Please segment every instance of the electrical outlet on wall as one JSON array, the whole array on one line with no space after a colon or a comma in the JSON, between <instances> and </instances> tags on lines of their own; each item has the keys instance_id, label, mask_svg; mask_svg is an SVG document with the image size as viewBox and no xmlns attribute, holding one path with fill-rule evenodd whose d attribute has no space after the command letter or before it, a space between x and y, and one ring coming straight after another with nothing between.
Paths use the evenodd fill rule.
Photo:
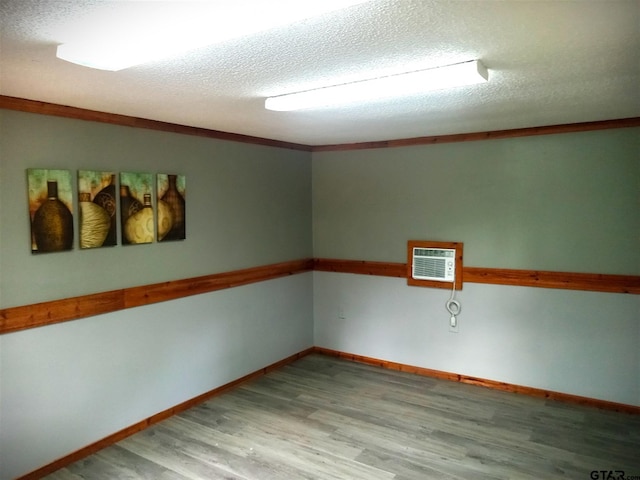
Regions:
<instances>
[{"instance_id":1,"label":"electrical outlet on wall","mask_svg":"<svg viewBox=\"0 0 640 480\"><path fill-rule=\"evenodd\" d=\"M449 331L453 333L458 333L459 331L459 322L457 318L457 316L452 315L449 320Z\"/></svg>"},{"instance_id":2,"label":"electrical outlet on wall","mask_svg":"<svg viewBox=\"0 0 640 480\"><path fill-rule=\"evenodd\" d=\"M341 305L339 308L338 306L338 310L337 317L340 319L346 319L346 315L343 307Z\"/></svg>"}]
</instances>

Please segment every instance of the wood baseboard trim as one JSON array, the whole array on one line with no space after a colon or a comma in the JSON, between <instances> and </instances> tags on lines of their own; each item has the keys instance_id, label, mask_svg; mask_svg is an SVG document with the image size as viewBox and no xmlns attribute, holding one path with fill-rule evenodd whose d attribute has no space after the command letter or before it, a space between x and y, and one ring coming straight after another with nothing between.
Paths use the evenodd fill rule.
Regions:
<instances>
[{"instance_id":1,"label":"wood baseboard trim","mask_svg":"<svg viewBox=\"0 0 640 480\"><path fill-rule=\"evenodd\" d=\"M39 468L15 479L18 480L37 480L120 441L151 426L237 387L249 381L260 377L313 353L325 355L384 368L435 378L463 383L514 393L526 395L623 413L636 415L640 414L640 407L529 387L522 386L408 365L339 351L321 347L314 346L244 376L149 417Z\"/></svg>"},{"instance_id":2,"label":"wood baseboard trim","mask_svg":"<svg viewBox=\"0 0 640 480\"><path fill-rule=\"evenodd\" d=\"M151 426L237 387L242 384L278 369L310 354L315 353L394 370L425 376L464 383L498 390L582 405L629 414L640 414L640 407L528 387L516 385L419 367L343 352L322 347L313 346L244 376L149 417L39 468L17 478L16 480L37 480L120 441Z\"/></svg>"},{"instance_id":3,"label":"wood baseboard trim","mask_svg":"<svg viewBox=\"0 0 640 480\"><path fill-rule=\"evenodd\" d=\"M233 271L124 289L4 309L0 309L0 335L62 322L79 319L124 309L186 297L249 284L305 272L313 269L313 259L297 260Z\"/></svg>"},{"instance_id":4,"label":"wood baseboard trim","mask_svg":"<svg viewBox=\"0 0 640 480\"><path fill-rule=\"evenodd\" d=\"M562 289L616 293L640 294L640 276L546 271L470 267L464 266L462 272L463 282L486 284ZM316 258L312 261L314 270L321 271L405 278L407 274L407 263L375 262L351 260Z\"/></svg>"},{"instance_id":5,"label":"wood baseboard trim","mask_svg":"<svg viewBox=\"0 0 640 480\"><path fill-rule=\"evenodd\" d=\"M502 391L520 394L568 403L580 405L623 413L636 415L640 415L640 406L631 405L596 399L542 389L517 385L447 372L409 365L343 352L316 346L312 352L375 366L434 378L469 384Z\"/></svg>"},{"instance_id":6,"label":"wood baseboard trim","mask_svg":"<svg viewBox=\"0 0 640 480\"><path fill-rule=\"evenodd\" d=\"M151 426L237 387L244 383L262 376L272 371L280 368L314 352L313 346L304 350L226 384L151 416L137 423L116 432L104 438L22 476L15 480L37 480L120 441Z\"/></svg>"}]
</instances>

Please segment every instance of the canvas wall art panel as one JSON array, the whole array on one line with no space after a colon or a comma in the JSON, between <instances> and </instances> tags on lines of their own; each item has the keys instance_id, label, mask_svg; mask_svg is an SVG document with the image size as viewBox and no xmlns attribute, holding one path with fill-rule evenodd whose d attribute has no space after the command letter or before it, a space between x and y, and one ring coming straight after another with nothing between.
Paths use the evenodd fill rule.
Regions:
<instances>
[{"instance_id":1,"label":"canvas wall art panel","mask_svg":"<svg viewBox=\"0 0 640 480\"><path fill-rule=\"evenodd\" d=\"M154 212L151 200L153 185L153 175L149 173L142 173L120 172L120 204L121 216L122 244L141 244L152 243L155 238L155 229Z\"/></svg>"},{"instance_id":2,"label":"canvas wall art panel","mask_svg":"<svg viewBox=\"0 0 640 480\"><path fill-rule=\"evenodd\" d=\"M31 249L33 253L55 252L73 249L73 208L72 175L69 170L43 169L28 169L27 174L29 211L31 228Z\"/></svg>"},{"instance_id":3,"label":"canvas wall art panel","mask_svg":"<svg viewBox=\"0 0 640 480\"><path fill-rule=\"evenodd\" d=\"M158 209L157 224L158 241L184 240L186 236L186 179L184 175L168 174L157 174L157 205Z\"/></svg>"},{"instance_id":4,"label":"canvas wall art panel","mask_svg":"<svg viewBox=\"0 0 640 480\"><path fill-rule=\"evenodd\" d=\"M113 246L117 244L116 210L116 174L112 172L107 172L80 170L78 174L79 226L79 232L80 248L84 249L108 246Z\"/></svg>"}]
</instances>

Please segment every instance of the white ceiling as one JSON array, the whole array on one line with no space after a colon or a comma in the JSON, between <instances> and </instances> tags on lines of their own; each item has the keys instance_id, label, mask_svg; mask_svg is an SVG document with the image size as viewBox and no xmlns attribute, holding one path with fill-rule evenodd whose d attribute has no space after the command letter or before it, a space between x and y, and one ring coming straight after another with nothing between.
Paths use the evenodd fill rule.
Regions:
<instances>
[{"instance_id":1,"label":"white ceiling","mask_svg":"<svg viewBox=\"0 0 640 480\"><path fill-rule=\"evenodd\" d=\"M56 46L65 41L64 25L95 8L110 5L114 10L125 9L130 2L86 0L0 0L0 94L5 95L222 131L310 145L320 145L486 131L634 117L640 116L640 0L505 1L377 0L301 22L189 52L183 56L113 72L88 69L56 58ZM291 112L276 112L264 110L264 97L405 71L455 63L479 58L489 70L489 83L360 105ZM155 1L138 2L138 8L154 9Z\"/></svg>"}]
</instances>

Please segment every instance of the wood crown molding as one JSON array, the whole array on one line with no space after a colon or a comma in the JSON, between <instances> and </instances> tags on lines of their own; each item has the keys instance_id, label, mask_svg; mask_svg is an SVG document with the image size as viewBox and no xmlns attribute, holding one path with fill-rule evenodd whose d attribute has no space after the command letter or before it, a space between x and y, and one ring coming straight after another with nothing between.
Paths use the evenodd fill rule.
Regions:
<instances>
[{"instance_id":1,"label":"wood crown molding","mask_svg":"<svg viewBox=\"0 0 640 480\"><path fill-rule=\"evenodd\" d=\"M522 137L591 131L609 129L636 127L640 126L640 117L632 117L632 118L565 124L492 131L420 137L392 140L365 142L346 144L320 145L312 147L312 152L323 152L391 148L424 145L502 139Z\"/></svg>"},{"instance_id":2,"label":"wood crown molding","mask_svg":"<svg viewBox=\"0 0 640 480\"><path fill-rule=\"evenodd\" d=\"M130 127L154 130L244 143L311 152L311 147L306 145L251 136L183 125L123 115L103 112L80 108L0 95L0 108L18 111L76 119L80 120L98 122Z\"/></svg>"},{"instance_id":3,"label":"wood crown molding","mask_svg":"<svg viewBox=\"0 0 640 480\"><path fill-rule=\"evenodd\" d=\"M375 262L359 260L321 259L302 259L204 276L140 286L21 306L0 309L0 335L121 310L254 283L313 270L330 272L403 278L407 276L407 263ZM462 282L605 292L614 293L640 294L640 276L573 273L469 267L463 267Z\"/></svg>"},{"instance_id":4,"label":"wood crown molding","mask_svg":"<svg viewBox=\"0 0 640 480\"><path fill-rule=\"evenodd\" d=\"M492 131L420 137L344 144L320 145L313 146L239 134L188 126L153 120L74 107L15 97L0 95L0 108L11 110L90 121L183 134L230 141L312 152L320 152L386 148L498 139L610 129L636 127L640 126L640 117L523 128Z\"/></svg>"}]
</instances>

